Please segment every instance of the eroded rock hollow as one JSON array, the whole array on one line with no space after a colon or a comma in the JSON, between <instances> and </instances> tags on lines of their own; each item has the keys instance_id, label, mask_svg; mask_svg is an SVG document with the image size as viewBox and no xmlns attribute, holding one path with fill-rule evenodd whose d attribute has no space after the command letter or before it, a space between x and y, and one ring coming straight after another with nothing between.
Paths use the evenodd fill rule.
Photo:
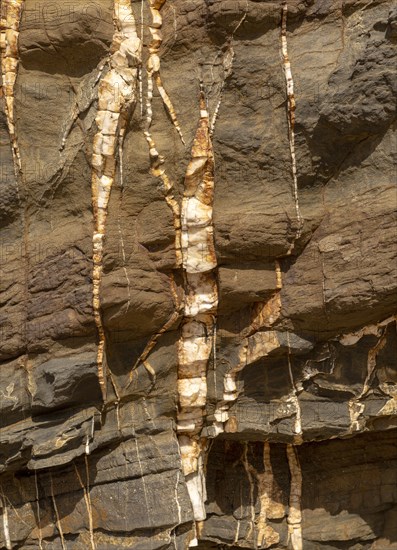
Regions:
<instances>
[{"instance_id":1,"label":"eroded rock hollow","mask_svg":"<svg viewBox=\"0 0 397 550\"><path fill-rule=\"evenodd\" d=\"M7 549L177 550L202 549L384 550L397 548L397 407L396 90L397 5L389 0L71 0L1 0L0 187L1 270L0 275L0 547Z\"/></svg>"}]
</instances>

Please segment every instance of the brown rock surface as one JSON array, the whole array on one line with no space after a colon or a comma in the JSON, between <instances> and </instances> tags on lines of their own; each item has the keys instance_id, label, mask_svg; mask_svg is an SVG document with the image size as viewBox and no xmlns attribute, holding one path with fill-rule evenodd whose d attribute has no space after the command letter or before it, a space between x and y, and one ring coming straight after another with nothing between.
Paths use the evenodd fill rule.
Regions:
<instances>
[{"instance_id":1,"label":"brown rock surface","mask_svg":"<svg viewBox=\"0 0 397 550\"><path fill-rule=\"evenodd\" d=\"M0 548L59 550L97 549L274 548L298 550L391 550L397 548L397 307L396 78L397 8L391 0L287 0L139 0L51 1L1 0L0 185ZM99 325L93 301L93 238L99 209L106 209L99 285L99 313L104 332L103 387L98 363ZM93 169L99 178L111 173L109 204L104 204L92 193ZM106 124L98 121L99 96L107 85ZM109 85L111 69L135 91ZM134 58L128 39L135 30L143 45ZM93 140L103 153L99 169ZM287 29L282 50L282 15ZM208 110L199 109L201 92Z\"/></svg>"}]
</instances>

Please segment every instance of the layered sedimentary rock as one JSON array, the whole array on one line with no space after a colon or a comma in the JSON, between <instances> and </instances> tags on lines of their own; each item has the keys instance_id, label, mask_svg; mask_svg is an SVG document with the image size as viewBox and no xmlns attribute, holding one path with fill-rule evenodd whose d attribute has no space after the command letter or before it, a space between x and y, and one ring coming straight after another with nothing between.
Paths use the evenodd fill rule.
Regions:
<instances>
[{"instance_id":1,"label":"layered sedimentary rock","mask_svg":"<svg viewBox=\"0 0 397 550\"><path fill-rule=\"evenodd\" d=\"M395 138L397 11L392 1L366 1L142 0L99 0L73 3L1 0L0 187L1 270L0 277L0 548L83 549L261 548L383 550L397 548L397 448L396 215Z\"/></svg>"}]
</instances>

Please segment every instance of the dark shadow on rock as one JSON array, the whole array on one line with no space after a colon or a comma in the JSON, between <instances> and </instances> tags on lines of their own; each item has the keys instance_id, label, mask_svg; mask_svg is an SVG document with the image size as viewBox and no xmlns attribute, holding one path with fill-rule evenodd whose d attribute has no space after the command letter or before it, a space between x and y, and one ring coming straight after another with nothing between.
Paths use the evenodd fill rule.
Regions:
<instances>
[{"instance_id":1,"label":"dark shadow on rock","mask_svg":"<svg viewBox=\"0 0 397 550\"><path fill-rule=\"evenodd\" d=\"M131 334L112 333L106 344L106 365L110 372L118 391L120 398L132 398L149 394L159 388L166 380L169 375L173 377L176 372L177 360L177 343L179 339L179 330L173 329L162 334L152 348L146 359L155 374L153 375L142 363L143 354L150 341L149 337L138 340L131 339ZM111 386L108 382L109 391L111 391Z\"/></svg>"},{"instance_id":2,"label":"dark shadow on rock","mask_svg":"<svg viewBox=\"0 0 397 550\"><path fill-rule=\"evenodd\" d=\"M384 539L383 545L379 540L379 548L388 548L390 543L397 543L397 522L392 520L396 518L397 495L395 491L395 476L397 464L396 430L387 432L360 434L353 438L311 443L297 447L303 476L302 507L303 511L303 537L312 544L307 548L317 548L316 544L329 540L330 548L350 548L355 541L363 547L371 540Z\"/></svg>"},{"instance_id":3,"label":"dark shadow on rock","mask_svg":"<svg viewBox=\"0 0 397 550\"><path fill-rule=\"evenodd\" d=\"M263 457L263 442L255 441L241 442L217 438L211 446L207 466L207 519L204 523L201 539L208 539L221 545L237 543L236 537L241 542L251 543L249 547L256 548L257 527L252 524L252 507L259 513L258 490L258 482L255 472L260 475L264 472ZM289 480L288 466L285 451L285 446L280 444L272 444L271 451L271 460L274 476L274 481L281 496L282 506L287 507ZM285 518L270 521L271 526L280 534L280 540L286 541L286 531ZM207 548L202 540L202 548Z\"/></svg>"},{"instance_id":4,"label":"dark shadow on rock","mask_svg":"<svg viewBox=\"0 0 397 550\"><path fill-rule=\"evenodd\" d=\"M390 126L381 128L379 133L375 134L365 131L354 133L344 134L334 125L330 123L324 115L320 115L319 119L310 138L298 122L296 126L297 133L306 134L306 142L312 159L316 159L313 169L316 173L312 175L298 174L298 184L299 188L310 187L319 184L326 184L330 179L339 177L342 172L353 166L358 167L371 155L382 141Z\"/></svg>"},{"instance_id":5,"label":"dark shadow on rock","mask_svg":"<svg viewBox=\"0 0 397 550\"><path fill-rule=\"evenodd\" d=\"M396 430L388 432L361 434L349 439L339 439L315 443L307 443L297 447L303 477L302 506L302 524L303 544L305 549L365 549L377 540L377 547L385 550L397 541L397 496L394 482L397 463ZM214 441L209 454L207 468L207 519L204 523L199 547L203 550L227 547L235 548L234 544L244 541L251 548L256 548L255 532L260 509L257 474L263 473L263 442L253 441L246 442L226 440L219 438ZM280 542L277 548L287 548L286 519L290 489L290 475L284 445L271 443L270 448L274 482L285 510L285 516L276 521L268 519L268 524L280 534ZM252 520L252 504L255 511L255 521L249 538L245 538ZM236 531L238 522L240 530L236 541Z\"/></svg>"}]
</instances>

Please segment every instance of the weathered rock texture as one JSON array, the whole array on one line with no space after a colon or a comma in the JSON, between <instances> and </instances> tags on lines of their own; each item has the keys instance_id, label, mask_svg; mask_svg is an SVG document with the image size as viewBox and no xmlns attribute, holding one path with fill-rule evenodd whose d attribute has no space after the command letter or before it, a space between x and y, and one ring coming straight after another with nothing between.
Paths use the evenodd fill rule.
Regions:
<instances>
[{"instance_id":1,"label":"weathered rock texture","mask_svg":"<svg viewBox=\"0 0 397 550\"><path fill-rule=\"evenodd\" d=\"M395 139L397 6L390 0L276 0L113 0L73 1L1 0L0 189L1 268L0 281L0 547L8 549L124 549L246 548L387 550L397 548L397 518L396 143Z\"/></svg>"}]
</instances>

